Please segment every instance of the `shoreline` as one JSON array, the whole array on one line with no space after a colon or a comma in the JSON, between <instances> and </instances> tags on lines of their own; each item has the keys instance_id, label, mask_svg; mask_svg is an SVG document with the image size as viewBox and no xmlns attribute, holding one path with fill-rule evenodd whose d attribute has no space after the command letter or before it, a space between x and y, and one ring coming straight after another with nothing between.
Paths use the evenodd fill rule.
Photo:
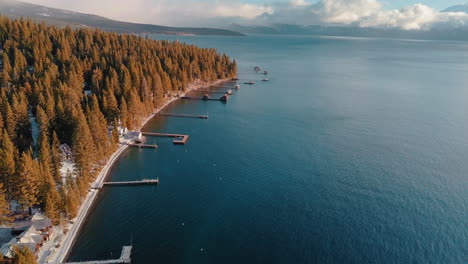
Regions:
<instances>
[{"instance_id":1,"label":"shoreline","mask_svg":"<svg viewBox=\"0 0 468 264\"><path fill-rule=\"evenodd\" d=\"M42 263L63 263L69 255L72 248L80 231L87 219L97 198L99 195L101 190L97 189L90 189L86 197L82 202L71 227L65 235L60 244L61 246L49 256L56 255L51 260L47 260ZM232 79L228 78L226 79L222 79L211 82L196 81L188 86L188 88L181 96L168 99L163 105L156 109L145 119L137 130L137 131L141 131L149 121L155 117L158 113L174 102L180 99L188 93L204 87L207 87L230 81ZM121 144L112 155L111 155L91 186L102 183L110 175L110 171L115 163L123 152L130 146L126 144Z\"/></svg>"}]
</instances>

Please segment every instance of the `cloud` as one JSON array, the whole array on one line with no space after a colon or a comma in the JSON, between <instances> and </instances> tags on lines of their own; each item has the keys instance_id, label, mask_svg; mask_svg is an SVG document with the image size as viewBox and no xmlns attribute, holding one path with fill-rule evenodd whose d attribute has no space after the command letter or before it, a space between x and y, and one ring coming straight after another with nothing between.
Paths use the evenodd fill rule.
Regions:
<instances>
[{"instance_id":1,"label":"cloud","mask_svg":"<svg viewBox=\"0 0 468 264\"><path fill-rule=\"evenodd\" d=\"M382 27L399 28L407 30L415 30L428 29L434 24L440 22L441 14L436 10L424 5L420 4L416 4L409 7L400 10L384 11L378 12L367 17L365 17L360 21L360 25L364 27Z\"/></svg>"},{"instance_id":2,"label":"cloud","mask_svg":"<svg viewBox=\"0 0 468 264\"><path fill-rule=\"evenodd\" d=\"M130 1L126 0L82 0L78 1L74 0L21 0L23 1L58 8L66 9L79 12L96 14L114 19L142 23L147 23L184 26L205 24L218 19L230 17L230 18L253 19L263 14L272 14L274 9L270 6L246 3L235 0L208 0L204 1L194 0L134 0Z\"/></svg>"},{"instance_id":3,"label":"cloud","mask_svg":"<svg viewBox=\"0 0 468 264\"><path fill-rule=\"evenodd\" d=\"M208 26L223 27L232 23L251 24L268 24L281 23L307 25L319 24L330 25L346 25L362 27L397 28L408 30L426 30L434 28L468 27L468 14L459 12L452 12L442 13L428 6L421 4L416 4L397 10L385 10L381 0L319 0L291 0L284 2L275 2L267 4L254 4L246 0L132 0L130 5L129 0L22 0L29 2L76 11L101 15L115 19L135 22L181 26Z\"/></svg>"},{"instance_id":4,"label":"cloud","mask_svg":"<svg viewBox=\"0 0 468 264\"><path fill-rule=\"evenodd\" d=\"M269 22L276 23L280 23L284 22L289 23L307 25L316 24L337 25L349 25L361 27L390 28L397 28L407 30L428 30L434 28L453 28L468 27L468 14L459 12L449 12L443 13L428 6L421 4L416 4L397 10L384 10L382 3L378 0L322 0L317 3L312 5L302 0L293 0L288 6L280 5L276 5L273 14L264 16L257 20L264 24Z\"/></svg>"},{"instance_id":5,"label":"cloud","mask_svg":"<svg viewBox=\"0 0 468 264\"><path fill-rule=\"evenodd\" d=\"M299 7L310 6L311 4L312 3L307 2L304 0L291 0L290 2L291 6L295 7Z\"/></svg>"},{"instance_id":6,"label":"cloud","mask_svg":"<svg viewBox=\"0 0 468 264\"><path fill-rule=\"evenodd\" d=\"M343 0L325 0L320 2L314 7L318 11L316 11L322 18L323 22L334 23L347 24L355 22L360 20L361 18L370 16L378 12L382 7L380 3L376 0L353 0L349 1Z\"/></svg>"},{"instance_id":7,"label":"cloud","mask_svg":"<svg viewBox=\"0 0 468 264\"><path fill-rule=\"evenodd\" d=\"M428 6L421 4L416 4L397 10L383 10L379 2L375 0L360 0L350 1L352 4L347 1L347 6L343 7L335 2L344 2L337 0L325 0L321 2L334 2L330 5L336 9L322 10L322 21L336 23L350 24L353 23L361 27L393 28L397 28L405 30L427 30L435 28L458 28L468 26L468 14L459 12L460 13L449 12L443 13Z\"/></svg>"}]
</instances>

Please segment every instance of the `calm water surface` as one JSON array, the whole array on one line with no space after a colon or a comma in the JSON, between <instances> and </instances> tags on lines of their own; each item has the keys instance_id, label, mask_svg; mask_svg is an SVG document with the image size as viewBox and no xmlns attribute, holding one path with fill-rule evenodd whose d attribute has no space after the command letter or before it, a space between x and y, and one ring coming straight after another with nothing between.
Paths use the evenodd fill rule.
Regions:
<instances>
[{"instance_id":1,"label":"calm water surface","mask_svg":"<svg viewBox=\"0 0 468 264\"><path fill-rule=\"evenodd\" d=\"M132 242L134 246L133 264L148 263L468 263L468 43L339 38L250 36L246 37L181 37L157 36L165 39L176 40L219 49L237 60L239 64L239 76L244 80L261 80L264 76L254 74L252 69L256 64L269 70L270 82L242 87L228 103L192 101L178 102L169 107L171 112L209 114L210 119L156 118L147 125L146 130L191 134L186 146L174 146L169 139L149 139L160 145L158 150L132 149L126 152L114 168L110 177L116 181L160 177L160 186L105 188L73 250L70 260L104 259L118 256L122 246Z\"/></svg>"}]
</instances>

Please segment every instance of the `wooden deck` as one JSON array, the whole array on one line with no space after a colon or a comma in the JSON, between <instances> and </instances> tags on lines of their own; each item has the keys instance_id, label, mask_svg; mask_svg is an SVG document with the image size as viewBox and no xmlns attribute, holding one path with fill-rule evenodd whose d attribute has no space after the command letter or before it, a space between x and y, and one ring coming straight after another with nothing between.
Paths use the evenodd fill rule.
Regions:
<instances>
[{"instance_id":1,"label":"wooden deck","mask_svg":"<svg viewBox=\"0 0 468 264\"><path fill-rule=\"evenodd\" d=\"M174 138L173 141L174 144L182 144L180 145L186 144L187 140L188 142L189 135L178 134L162 133L144 132L141 133L146 136L165 137Z\"/></svg>"},{"instance_id":2,"label":"wooden deck","mask_svg":"<svg viewBox=\"0 0 468 264\"><path fill-rule=\"evenodd\" d=\"M226 103L228 101L229 97L229 95L223 95L222 97L218 98L211 98L199 97L195 97L187 96L181 97L182 99L195 100L212 101L220 101Z\"/></svg>"},{"instance_id":3,"label":"wooden deck","mask_svg":"<svg viewBox=\"0 0 468 264\"><path fill-rule=\"evenodd\" d=\"M183 98L181 99L196 100L212 101L223 101L219 98L207 98L197 97L185 96L180 98Z\"/></svg>"},{"instance_id":4,"label":"wooden deck","mask_svg":"<svg viewBox=\"0 0 468 264\"><path fill-rule=\"evenodd\" d=\"M124 246L120 257L119 259L100 260L92 261L72 262L61 263L64 264L116 264L120 263L129 264L131 263L131 256L132 246Z\"/></svg>"},{"instance_id":5,"label":"wooden deck","mask_svg":"<svg viewBox=\"0 0 468 264\"><path fill-rule=\"evenodd\" d=\"M131 181L111 182L103 182L92 186L91 189L101 189L105 186L129 186L148 185L155 185L159 184L159 178L155 179L145 179L138 181Z\"/></svg>"},{"instance_id":6,"label":"wooden deck","mask_svg":"<svg viewBox=\"0 0 468 264\"><path fill-rule=\"evenodd\" d=\"M145 144L135 143L128 143L127 145L134 147L143 148L150 148L155 149L159 147L156 145Z\"/></svg>"},{"instance_id":7,"label":"wooden deck","mask_svg":"<svg viewBox=\"0 0 468 264\"><path fill-rule=\"evenodd\" d=\"M200 115L184 114L166 113L159 113L160 116L175 117L195 118L202 119L208 119L208 115Z\"/></svg>"},{"instance_id":8,"label":"wooden deck","mask_svg":"<svg viewBox=\"0 0 468 264\"><path fill-rule=\"evenodd\" d=\"M232 89L236 87L227 86L223 85L210 85L210 87L226 88Z\"/></svg>"}]
</instances>

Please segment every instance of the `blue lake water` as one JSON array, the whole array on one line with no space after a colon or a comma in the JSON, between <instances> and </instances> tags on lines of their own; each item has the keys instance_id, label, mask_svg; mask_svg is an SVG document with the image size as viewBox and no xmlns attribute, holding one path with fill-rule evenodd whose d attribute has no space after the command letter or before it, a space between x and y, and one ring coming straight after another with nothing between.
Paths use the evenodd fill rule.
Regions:
<instances>
[{"instance_id":1,"label":"blue lake water","mask_svg":"<svg viewBox=\"0 0 468 264\"><path fill-rule=\"evenodd\" d=\"M174 146L170 139L149 139L160 146L157 150L131 149L122 156L109 177L114 181L160 177L161 184L157 186L105 188L72 251L70 260L104 259L119 256L122 245L134 243L133 263L468 263L468 43L293 36L199 37L157 36L156 38L176 40L217 49L238 60L240 79L259 81L253 86L242 85L226 105L220 102L180 101L170 106L170 112L210 115L208 120L161 117L151 120L144 130L188 134L190 138L186 146ZM255 64L269 71L269 82L259 82L264 77L252 71Z\"/></svg>"}]
</instances>

